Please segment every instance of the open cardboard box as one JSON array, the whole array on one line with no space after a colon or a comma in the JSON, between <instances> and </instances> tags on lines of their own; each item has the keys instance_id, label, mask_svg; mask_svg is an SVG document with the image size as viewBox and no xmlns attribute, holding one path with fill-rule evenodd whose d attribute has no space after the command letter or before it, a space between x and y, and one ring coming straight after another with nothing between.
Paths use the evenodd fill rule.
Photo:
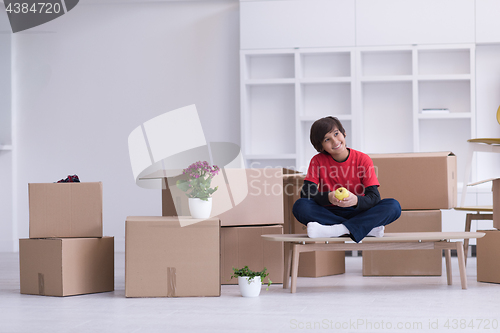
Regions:
<instances>
[{"instance_id":1,"label":"open cardboard box","mask_svg":"<svg viewBox=\"0 0 500 333\"><path fill-rule=\"evenodd\" d=\"M217 191L212 194L212 208L211 217L218 217L221 221L221 226L268 225L283 224L283 168L250 169L238 168L224 168L212 179L211 188L218 187ZM162 216L190 216L188 198L184 192L177 188L176 184L177 180L186 178L179 169L177 176L163 177L163 173L176 174L171 169L166 172L156 172L142 178L147 179L161 178L163 182L162 199Z\"/></svg>"},{"instance_id":2,"label":"open cardboard box","mask_svg":"<svg viewBox=\"0 0 500 333\"><path fill-rule=\"evenodd\" d=\"M379 191L382 198L394 198L399 202L403 210L414 210L423 209L427 210L444 209L449 209L457 206L457 157L451 152L430 152L428 153L374 154L369 155L373 161L377 176L380 183Z\"/></svg>"}]
</instances>

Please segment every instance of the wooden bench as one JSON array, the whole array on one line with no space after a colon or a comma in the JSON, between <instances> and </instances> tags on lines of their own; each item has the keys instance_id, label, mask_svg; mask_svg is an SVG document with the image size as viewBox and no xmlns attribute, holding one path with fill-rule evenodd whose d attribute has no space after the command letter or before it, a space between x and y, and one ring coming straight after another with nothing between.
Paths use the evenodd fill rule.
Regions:
<instances>
[{"instance_id":1,"label":"wooden bench","mask_svg":"<svg viewBox=\"0 0 500 333\"><path fill-rule=\"evenodd\" d=\"M456 250L458 259L462 289L467 289L466 269L463 244L462 240L466 239L483 237L486 233L476 232L408 232L406 233L385 233L383 237L378 238L372 237L366 237L359 243L355 243L349 237L329 238L310 238L304 234L285 234L261 235L265 240L272 241L276 241L290 244L288 251L285 251L285 264L283 284L284 289L288 288L289 279L291 275L291 294L296 292L299 259L300 253L304 252L319 251L390 250L441 249L445 251L447 279L448 286L452 284L451 254L452 249ZM450 242L450 240L460 240L455 242Z\"/></svg>"}]
</instances>

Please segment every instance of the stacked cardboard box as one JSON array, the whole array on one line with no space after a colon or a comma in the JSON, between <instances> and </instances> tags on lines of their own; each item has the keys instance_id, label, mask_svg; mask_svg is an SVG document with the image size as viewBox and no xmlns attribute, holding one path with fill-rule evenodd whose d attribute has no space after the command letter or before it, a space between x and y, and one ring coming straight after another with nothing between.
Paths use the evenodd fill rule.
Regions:
<instances>
[{"instance_id":1,"label":"stacked cardboard box","mask_svg":"<svg viewBox=\"0 0 500 333\"><path fill-rule=\"evenodd\" d=\"M381 251L363 251L363 275L368 276L416 276L420 275L435 276L440 276L442 271L442 263L441 250L436 250ZM441 210L404 210L399 219L386 227L385 232L406 232L441 231Z\"/></svg>"},{"instance_id":2,"label":"stacked cardboard box","mask_svg":"<svg viewBox=\"0 0 500 333\"><path fill-rule=\"evenodd\" d=\"M220 221L217 217L204 220L187 217L171 217L129 216L126 221L126 242L125 291L126 297L174 297L197 296L220 296Z\"/></svg>"},{"instance_id":3,"label":"stacked cardboard box","mask_svg":"<svg viewBox=\"0 0 500 333\"><path fill-rule=\"evenodd\" d=\"M382 198L393 198L399 201L403 211L400 219L385 227L385 232L406 232L441 231L441 214L440 209L449 209L456 206L457 198L457 167L456 156L450 152L437 152L435 153L379 154L370 155L374 163L380 185L379 190ZM363 276L373 276L441 275L442 269L442 255L441 250L407 250L403 251L363 251Z\"/></svg>"},{"instance_id":4,"label":"stacked cardboard box","mask_svg":"<svg viewBox=\"0 0 500 333\"><path fill-rule=\"evenodd\" d=\"M500 253L500 178L490 179L493 183L492 187L493 195L493 224L494 230L478 230L487 234L484 237L477 239L476 249L477 265L477 281L482 282L500 283L500 256L497 254Z\"/></svg>"},{"instance_id":5,"label":"stacked cardboard box","mask_svg":"<svg viewBox=\"0 0 500 333\"><path fill-rule=\"evenodd\" d=\"M345 273L345 252L335 251L316 251L310 252L300 253L299 264L298 277L318 277ZM299 222L294 216L292 211L293 205L300 197L300 193L304 182L305 175L299 174L286 174L284 177L284 201L285 229L288 233L299 234L303 234L307 233L306 226Z\"/></svg>"},{"instance_id":6,"label":"stacked cardboard box","mask_svg":"<svg viewBox=\"0 0 500 333\"><path fill-rule=\"evenodd\" d=\"M102 182L94 183L47 183L29 184L29 239L20 239L19 245L20 267L20 288L22 294L30 294L54 296L65 296L110 291L114 291L114 237L102 237Z\"/></svg>"},{"instance_id":7,"label":"stacked cardboard box","mask_svg":"<svg viewBox=\"0 0 500 333\"><path fill-rule=\"evenodd\" d=\"M248 265L251 270L260 271L265 267L273 283L282 283L284 262L283 249L283 244L264 241L260 236L264 234L283 234L283 170L278 168L270 168L268 169L226 169L212 180L212 187L218 186L218 190L212 195L213 206L211 215L220 219L221 228L220 232L221 246L220 280L222 284L237 284L237 279L231 279L232 268L241 268ZM165 187L162 194L162 208L163 216L189 216L188 197L174 185L178 178L172 177L165 180Z\"/></svg>"}]
</instances>

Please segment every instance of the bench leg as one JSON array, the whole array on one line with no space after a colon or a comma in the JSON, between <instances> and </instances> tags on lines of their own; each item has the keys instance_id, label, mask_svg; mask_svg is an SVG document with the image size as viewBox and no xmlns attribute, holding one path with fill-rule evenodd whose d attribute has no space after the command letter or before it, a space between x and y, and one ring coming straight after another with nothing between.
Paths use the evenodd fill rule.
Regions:
<instances>
[{"instance_id":1,"label":"bench leg","mask_svg":"<svg viewBox=\"0 0 500 333\"><path fill-rule=\"evenodd\" d=\"M295 293L296 291L298 273L299 257L299 251L298 244L292 244L292 261L291 282L291 293Z\"/></svg>"},{"instance_id":2,"label":"bench leg","mask_svg":"<svg viewBox=\"0 0 500 333\"><path fill-rule=\"evenodd\" d=\"M447 277L447 281L448 285L452 285L452 275L451 256L451 249L444 249L445 255L446 271Z\"/></svg>"},{"instance_id":3,"label":"bench leg","mask_svg":"<svg viewBox=\"0 0 500 333\"><path fill-rule=\"evenodd\" d=\"M466 215L466 219L465 230L466 232L470 232L471 228L471 223L474 214L469 213L469 214ZM468 253L469 247L469 239L464 239L464 247L465 265L467 262Z\"/></svg>"},{"instance_id":4,"label":"bench leg","mask_svg":"<svg viewBox=\"0 0 500 333\"><path fill-rule=\"evenodd\" d=\"M284 250L285 252L285 263L283 281L283 288L286 289L289 287L289 283L291 270L292 252L292 244L288 242L285 242Z\"/></svg>"},{"instance_id":5,"label":"bench leg","mask_svg":"<svg viewBox=\"0 0 500 333\"><path fill-rule=\"evenodd\" d=\"M467 289L467 283L466 268L465 264L464 251L462 242L456 242L457 246L457 252L458 262L459 266L462 289Z\"/></svg>"}]
</instances>

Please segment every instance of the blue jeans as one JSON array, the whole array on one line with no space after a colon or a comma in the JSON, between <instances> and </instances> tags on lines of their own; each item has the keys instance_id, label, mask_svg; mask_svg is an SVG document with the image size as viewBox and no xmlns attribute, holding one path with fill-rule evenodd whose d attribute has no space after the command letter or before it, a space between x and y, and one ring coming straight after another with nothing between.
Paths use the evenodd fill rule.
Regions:
<instances>
[{"instance_id":1,"label":"blue jeans","mask_svg":"<svg viewBox=\"0 0 500 333\"><path fill-rule=\"evenodd\" d=\"M305 225L309 222L317 222L324 225L344 224L349 231L353 240L357 242L361 241L373 228L380 226L387 225L398 219L401 214L401 207L398 201L394 199L383 199L375 206L365 211L360 211L353 207L347 207L329 206L325 207L318 204L312 199L300 198L295 203L293 207L293 213L299 222Z\"/></svg>"}]
</instances>

